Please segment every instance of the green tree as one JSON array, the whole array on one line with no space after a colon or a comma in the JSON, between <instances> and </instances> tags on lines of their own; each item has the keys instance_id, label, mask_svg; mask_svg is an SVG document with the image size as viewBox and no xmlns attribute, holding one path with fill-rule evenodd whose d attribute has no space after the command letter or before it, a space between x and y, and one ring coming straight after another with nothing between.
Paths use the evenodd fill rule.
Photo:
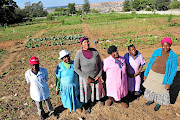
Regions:
<instances>
[{"instance_id":1,"label":"green tree","mask_svg":"<svg viewBox=\"0 0 180 120\"><path fill-rule=\"evenodd\" d=\"M160 11L168 10L169 8L169 6L171 2L171 0L156 0L156 9Z\"/></svg>"},{"instance_id":2,"label":"green tree","mask_svg":"<svg viewBox=\"0 0 180 120\"><path fill-rule=\"evenodd\" d=\"M148 4L149 4L149 0L140 0L140 4L139 5L141 10L145 9Z\"/></svg>"},{"instance_id":3,"label":"green tree","mask_svg":"<svg viewBox=\"0 0 180 120\"><path fill-rule=\"evenodd\" d=\"M68 10L69 14L75 14L76 10L75 9L75 3L69 3L68 6Z\"/></svg>"},{"instance_id":4,"label":"green tree","mask_svg":"<svg viewBox=\"0 0 180 120\"><path fill-rule=\"evenodd\" d=\"M141 8L140 4L140 0L133 0L132 5L133 9L137 11L139 11Z\"/></svg>"},{"instance_id":5,"label":"green tree","mask_svg":"<svg viewBox=\"0 0 180 120\"><path fill-rule=\"evenodd\" d=\"M54 15L65 16L67 13L68 15L68 9L64 8L56 8L55 11Z\"/></svg>"},{"instance_id":6,"label":"green tree","mask_svg":"<svg viewBox=\"0 0 180 120\"><path fill-rule=\"evenodd\" d=\"M123 11L126 11L124 12L129 11L131 10L130 1L129 0L125 0L123 4Z\"/></svg>"},{"instance_id":7,"label":"green tree","mask_svg":"<svg viewBox=\"0 0 180 120\"><path fill-rule=\"evenodd\" d=\"M39 3L35 3L31 4L30 2L26 2L25 5L25 9L24 7L26 14L26 16L29 17L42 17L47 15L47 10L46 12L43 8L43 5L41 1L37 2Z\"/></svg>"},{"instance_id":8,"label":"green tree","mask_svg":"<svg viewBox=\"0 0 180 120\"><path fill-rule=\"evenodd\" d=\"M170 6L171 9L180 9L180 1L174 0L173 0Z\"/></svg>"},{"instance_id":9,"label":"green tree","mask_svg":"<svg viewBox=\"0 0 180 120\"><path fill-rule=\"evenodd\" d=\"M83 8L82 6L83 12L84 12L88 13L90 11L90 7L89 0L84 0Z\"/></svg>"},{"instance_id":10,"label":"green tree","mask_svg":"<svg viewBox=\"0 0 180 120\"><path fill-rule=\"evenodd\" d=\"M6 24L11 24L22 21L23 16L22 12L18 7L16 4L16 2L12 0L1 0L0 3L0 23L3 27L5 23Z\"/></svg>"},{"instance_id":11,"label":"green tree","mask_svg":"<svg viewBox=\"0 0 180 120\"><path fill-rule=\"evenodd\" d=\"M148 4L151 8L153 11L156 7L156 0L149 0L149 4Z\"/></svg>"}]
</instances>

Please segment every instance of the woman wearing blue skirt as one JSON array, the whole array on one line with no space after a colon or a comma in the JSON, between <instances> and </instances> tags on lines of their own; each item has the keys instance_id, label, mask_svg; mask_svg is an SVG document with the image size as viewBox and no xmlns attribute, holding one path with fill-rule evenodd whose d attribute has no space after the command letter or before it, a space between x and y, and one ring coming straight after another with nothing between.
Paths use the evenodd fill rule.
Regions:
<instances>
[{"instance_id":1,"label":"woman wearing blue skirt","mask_svg":"<svg viewBox=\"0 0 180 120\"><path fill-rule=\"evenodd\" d=\"M61 50L59 54L61 56L57 59L62 59L63 61L57 67L56 73L56 77L59 78L56 84L56 92L58 93L59 90L58 89L60 85L60 92L61 98L64 108L68 108L67 109L66 113L68 114L73 111L78 111L76 112L81 113L82 111L81 106L82 108L82 103L80 103L78 99L79 91L79 87L78 76L74 70L74 62L70 60L70 52L68 52L65 50Z\"/></svg>"}]
</instances>

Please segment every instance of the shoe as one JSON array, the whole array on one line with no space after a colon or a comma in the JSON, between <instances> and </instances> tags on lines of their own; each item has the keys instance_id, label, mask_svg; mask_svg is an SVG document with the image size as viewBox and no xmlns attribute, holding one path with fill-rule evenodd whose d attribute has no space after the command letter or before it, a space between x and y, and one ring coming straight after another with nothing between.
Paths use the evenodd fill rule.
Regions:
<instances>
[{"instance_id":1,"label":"shoe","mask_svg":"<svg viewBox=\"0 0 180 120\"><path fill-rule=\"evenodd\" d=\"M155 108L154 106L154 111L158 111L161 106L162 105L156 104Z\"/></svg>"},{"instance_id":2,"label":"shoe","mask_svg":"<svg viewBox=\"0 0 180 120\"><path fill-rule=\"evenodd\" d=\"M48 114L49 117L53 115L54 115L54 111L50 111Z\"/></svg>"},{"instance_id":3,"label":"shoe","mask_svg":"<svg viewBox=\"0 0 180 120\"><path fill-rule=\"evenodd\" d=\"M89 107L86 111L85 109L85 114L91 113L91 107Z\"/></svg>"},{"instance_id":4,"label":"shoe","mask_svg":"<svg viewBox=\"0 0 180 120\"><path fill-rule=\"evenodd\" d=\"M148 106L154 103L154 101L148 101L148 102L144 104L147 106Z\"/></svg>"},{"instance_id":5,"label":"shoe","mask_svg":"<svg viewBox=\"0 0 180 120\"><path fill-rule=\"evenodd\" d=\"M80 108L76 109L76 112L79 114L83 113L82 112L82 110L83 109Z\"/></svg>"},{"instance_id":6,"label":"shoe","mask_svg":"<svg viewBox=\"0 0 180 120\"><path fill-rule=\"evenodd\" d=\"M134 95L138 96L139 94L140 96L140 92L139 91L135 91Z\"/></svg>"}]
</instances>

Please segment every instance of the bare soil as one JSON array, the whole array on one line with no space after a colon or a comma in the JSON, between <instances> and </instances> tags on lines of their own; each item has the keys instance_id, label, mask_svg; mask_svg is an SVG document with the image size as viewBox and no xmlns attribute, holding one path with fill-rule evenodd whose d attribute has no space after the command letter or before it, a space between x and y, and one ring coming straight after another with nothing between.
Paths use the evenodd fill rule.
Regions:
<instances>
[{"instance_id":1,"label":"bare soil","mask_svg":"<svg viewBox=\"0 0 180 120\"><path fill-rule=\"evenodd\" d=\"M80 119L87 120L128 120L163 120L167 119L174 120L180 120L180 95L179 91L180 85L180 68L178 65L178 73L175 79L171 89L172 95L175 98L170 102L175 103L168 106L161 106L160 110L156 112L153 109L155 104L149 106L145 106L144 103L147 102L141 94L139 101L135 98L130 98L129 107L128 109L123 108L120 103L113 103L111 107L102 106L97 102L92 108L92 112L89 114L85 114L84 111L80 115L75 112L71 113L70 115L66 115L59 96L55 95L55 72L56 66L60 62L57 60L58 52L62 49L66 49L72 52L72 59L78 49L82 47L79 45L74 45L58 47L39 48L29 49L22 49L26 42L26 39L21 41L13 41L3 42L0 44L0 48L5 49L9 51L9 57L3 58L4 64L0 68L0 73L8 70L7 74L3 75L0 79L0 93L0 119L39 119L36 107L29 94L29 85L27 85L24 76L24 72L29 69L28 65L30 56L37 55L42 62L40 64L48 69L49 75L49 79L48 83L50 90L50 94L51 102L56 112L56 116L52 116L47 118L47 120L54 120L59 119L67 120L71 119L76 120ZM108 56L107 49L102 49L98 43L94 45L93 41L98 39L97 37L92 35L91 27L87 24L83 23L83 34L89 38L91 46L92 47L96 48L101 56L102 60ZM143 55L148 61L153 52L157 48L152 46L151 48L137 48ZM178 45L172 46L172 49L175 53L180 55L180 45L176 44ZM120 48L118 53L122 56L128 51ZM36 38L42 35L46 31L43 30L32 37ZM44 104L45 111L47 110ZM29 105L25 105L26 102ZM179 96L177 96L179 92ZM180 58L177 59L180 60Z\"/></svg>"}]
</instances>

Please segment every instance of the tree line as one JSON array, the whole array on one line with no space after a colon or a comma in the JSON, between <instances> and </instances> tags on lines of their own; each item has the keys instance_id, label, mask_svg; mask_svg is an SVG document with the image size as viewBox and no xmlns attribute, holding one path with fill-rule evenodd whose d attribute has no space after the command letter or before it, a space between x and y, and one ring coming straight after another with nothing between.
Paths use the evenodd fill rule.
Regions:
<instances>
[{"instance_id":1,"label":"tree line","mask_svg":"<svg viewBox=\"0 0 180 120\"><path fill-rule=\"evenodd\" d=\"M164 11L170 9L180 9L180 1L176 0L124 0L123 9L123 11L134 11L132 10L138 11L142 10L151 11L156 10L160 11Z\"/></svg>"},{"instance_id":2,"label":"tree line","mask_svg":"<svg viewBox=\"0 0 180 120\"><path fill-rule=\"evenodd\" d=\"M0 0L0 22L1 26L8 25L8 24L12 24L22 22L26 20L31 20L31 18L36 17L42 17L46 16L51 19L52 19L52 15L50 13L48 16L47 10L44 9L43 4L40 0L38 3L31 3L30 1L25 3L25 7L22 9L18 6L14 0ZM81 10L76 11L75 8L75 3L69 3L67 8L56 8L55 11L59 15L67 15L78 14L82 14L82 12L84 12L88 13L90 10L90 5L88 0L84 0L83 9Z\"/></svg>"},{"instance_id":3,"label":"tree line","mask_svg":"<svg viewBox=\"0 0 180 120\"><path fill-rule=\"evenodd\" d=\"M31 20L31 18L36 17L42 17L47 16L47 19L52 20L53 16L52 18L53 15L58 16L71 15L75 14L79 15L83 13L87 13L90 12L94 13L98 13L98 11L96 10L90 10L90 7L89 0L84 0L84 4L82 5L82 9L78 10L75 9L75 3L69 3L67 8L56 8L54 13L52 14L48 14L46 10L44 9L43 4L40 0L38 3L25 2L25 7L22 9L20 9L14 0L0 0L0 25L3 26L7 24L12 24L20 22L27 20ZM137 10L135 11L144 10L150 11L157 10L164 10L180 8L180 1L176 0L132 0L125 0L123 6L123 11L128 11Z\"/></svg>"},{"instance_id":4,"label":"tree line","mask_svg":"<svg viewBox=\"0 0 180 120\"><path fill-rule=\"evenodd\" d=\"M82 9L78 10L75 9L75 3L69 3L67 8L56 8L54 14L55 15L62 16L67 15L71 15L75 14L79 15L83 13L89 13L90 11L90 5L88 0L84 0L84 4L82 5Z\"/></svg>"},{"instance_id":5,"label":"tree line","mask_svg":"<svg viewBox=\"0 0 180 120\"><path fill-rule=\"evenodd\" d=\"M45 11L42 3L40 0L38 3L33 3L27 2L25 3L25 7L22 9L21 10L19 6L18 6L14 0L1 0L0 3L0 22L1 26L4 26L6 24L12 24L22 22L24 20L30 20L30 18L35 17L42 17L47 15L48 14L46 10Z\"/></svg>"}]
</instances>

